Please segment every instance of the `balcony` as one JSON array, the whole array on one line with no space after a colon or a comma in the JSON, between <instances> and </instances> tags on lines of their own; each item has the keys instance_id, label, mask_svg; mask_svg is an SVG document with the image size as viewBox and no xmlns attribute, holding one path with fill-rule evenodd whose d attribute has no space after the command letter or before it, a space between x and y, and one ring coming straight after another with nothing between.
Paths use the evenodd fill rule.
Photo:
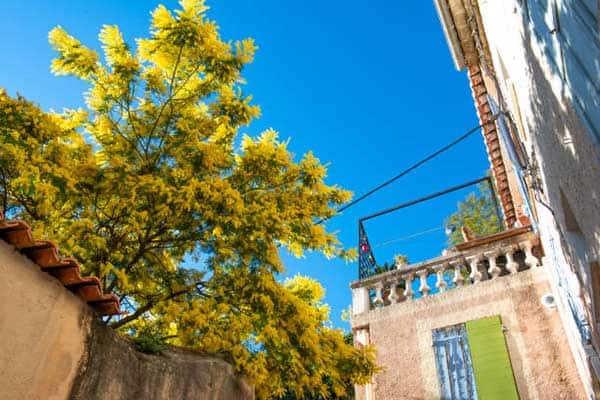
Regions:
<instances>
[{"instance_id":1,"label":"balcony","mask_svg":"<svg viewBox=\"0 0 600 400\"><path fill-rule=\"evenodd\" d=\"M396 265L396 269L357 280L351 284L353 301L352 310L354 315L377 311L382 308L417 301L421 298L450 290L468 290L469 286L485 281L497 279L509 279L513 275L540 265L539 257L541 253L538 238L530 226L511 229L497 234L473 239L446 251L444 255L419 263L408 265Z\"/></svg>"}]
</instances>

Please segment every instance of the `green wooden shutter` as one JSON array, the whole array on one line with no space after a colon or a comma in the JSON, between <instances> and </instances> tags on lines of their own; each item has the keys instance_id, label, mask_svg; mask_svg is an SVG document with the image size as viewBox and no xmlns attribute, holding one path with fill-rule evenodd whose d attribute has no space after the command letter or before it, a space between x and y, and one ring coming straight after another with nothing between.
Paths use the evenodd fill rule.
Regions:
<instances>
[{"instance_id":1,"label":"green wooden shutter","mask_svg":"<svg viewBox=\"0 0 600 400\"><path fill-rule=\"evenodd\" d=\"M497 316L471 321L465 323L470 350L479 400L518 400L519 397L505 340L500 317Z\"/></svg>"}]
</instances>

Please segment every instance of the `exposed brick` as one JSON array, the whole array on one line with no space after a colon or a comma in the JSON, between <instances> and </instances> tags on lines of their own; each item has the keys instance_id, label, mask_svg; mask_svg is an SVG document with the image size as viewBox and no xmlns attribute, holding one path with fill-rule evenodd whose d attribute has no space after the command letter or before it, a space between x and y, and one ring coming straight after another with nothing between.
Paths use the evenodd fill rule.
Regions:
<instances>
[{"instance_id":1,"label":"exposed brick","mask_svg":"<svg viewBox=\"0 0 600 400\"><path fill-rule=\"evenodd\" d=\"M472 93L477 111L479 119L482 125L482 131L493 174L496 181L498 192L505 218L505 222L508 227L512 227L516 221L516 216L514 210L514 205L507 178L506 169L502 156L497 129L496 128L495 122L491 122L493 115L488 100L488 94L482 72L478 65L473 65L469 67L469 76Z\"/></svg>"}]
</instances>

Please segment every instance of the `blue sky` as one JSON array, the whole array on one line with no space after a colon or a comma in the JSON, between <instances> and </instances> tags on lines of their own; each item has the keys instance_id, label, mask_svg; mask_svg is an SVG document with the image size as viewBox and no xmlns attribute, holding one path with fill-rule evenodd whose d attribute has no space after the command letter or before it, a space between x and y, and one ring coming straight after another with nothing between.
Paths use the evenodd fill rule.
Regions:
<instances>
[{"instance_id":1,"label":"blue sky","mask_svg":"<svg viewBox=\"0 0 600 400\"><path fill-rule=\"evenodd\" d=\"M328 182L339 184L359 195L478 124L465 72L455 71L432 1L408 1L376 0L369 2L333 0L326 1L223 0L209 2L209 17L218 21L223 39L232 40L253 37L259 46L255 61L244 73L248 83L246 90L262 108L262 117L243 132L254 135L269 127L278 130L282 138L291 138L290 149L299 156L309 150L329 165ZM1 0L0 7L3 22L0 27L0 84L11 94L18 92L46 109L81 106L84 85L74 79L51 76L49 68L53 53L47 42L47 33L53 26L60 25L89 46L98 47L97 34L102 24L118 24L130 42L147 34L150 11L161 3L172 9L176 1L134 0L53 0ZM481 137L477 133L450 152L421 168L327 223L347 246L356 246L358 217L485 175L488 164ZM467 190L367 222L366 227L378 261L391 260L394 254L403 253L415 262L437 255L444 248L445 234L439 229L412 239L381 245L386 242L441 227L444 218L454 210L457 202L470 191ZM327 290L326 301L331 305L333 325L348 329L348 325L340 320L341 311L351 303L349 283L357 277L357 265L312 254L299 260L284 254L290 276L299 273L317 278Z\"/></svg>"}]
</instances>

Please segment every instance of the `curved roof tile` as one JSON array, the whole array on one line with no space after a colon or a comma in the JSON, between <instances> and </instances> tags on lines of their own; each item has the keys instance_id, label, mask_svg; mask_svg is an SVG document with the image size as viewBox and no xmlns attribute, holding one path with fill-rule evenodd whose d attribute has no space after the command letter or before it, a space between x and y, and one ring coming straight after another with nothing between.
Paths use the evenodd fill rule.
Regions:
<instances>
[{"instance_id":1,"label":"curved roof tile","mask_svg":"<svg viewBox=\"0 0 600 400\"><path fill-rule=\"evenodd\" d=\"M82 277L80 273L80 265L74 258L60 258L57 246L51 241L34 240L31 229L25 221L7 221L0 210L0 239L14 246L17 250L39 266L41 270L55 277L68 289L90 305L100 316L120 314L120 306L118 297L112 293L108 294L103 293L99 279L95 277Z\"/></svg>"}]
</instances>

